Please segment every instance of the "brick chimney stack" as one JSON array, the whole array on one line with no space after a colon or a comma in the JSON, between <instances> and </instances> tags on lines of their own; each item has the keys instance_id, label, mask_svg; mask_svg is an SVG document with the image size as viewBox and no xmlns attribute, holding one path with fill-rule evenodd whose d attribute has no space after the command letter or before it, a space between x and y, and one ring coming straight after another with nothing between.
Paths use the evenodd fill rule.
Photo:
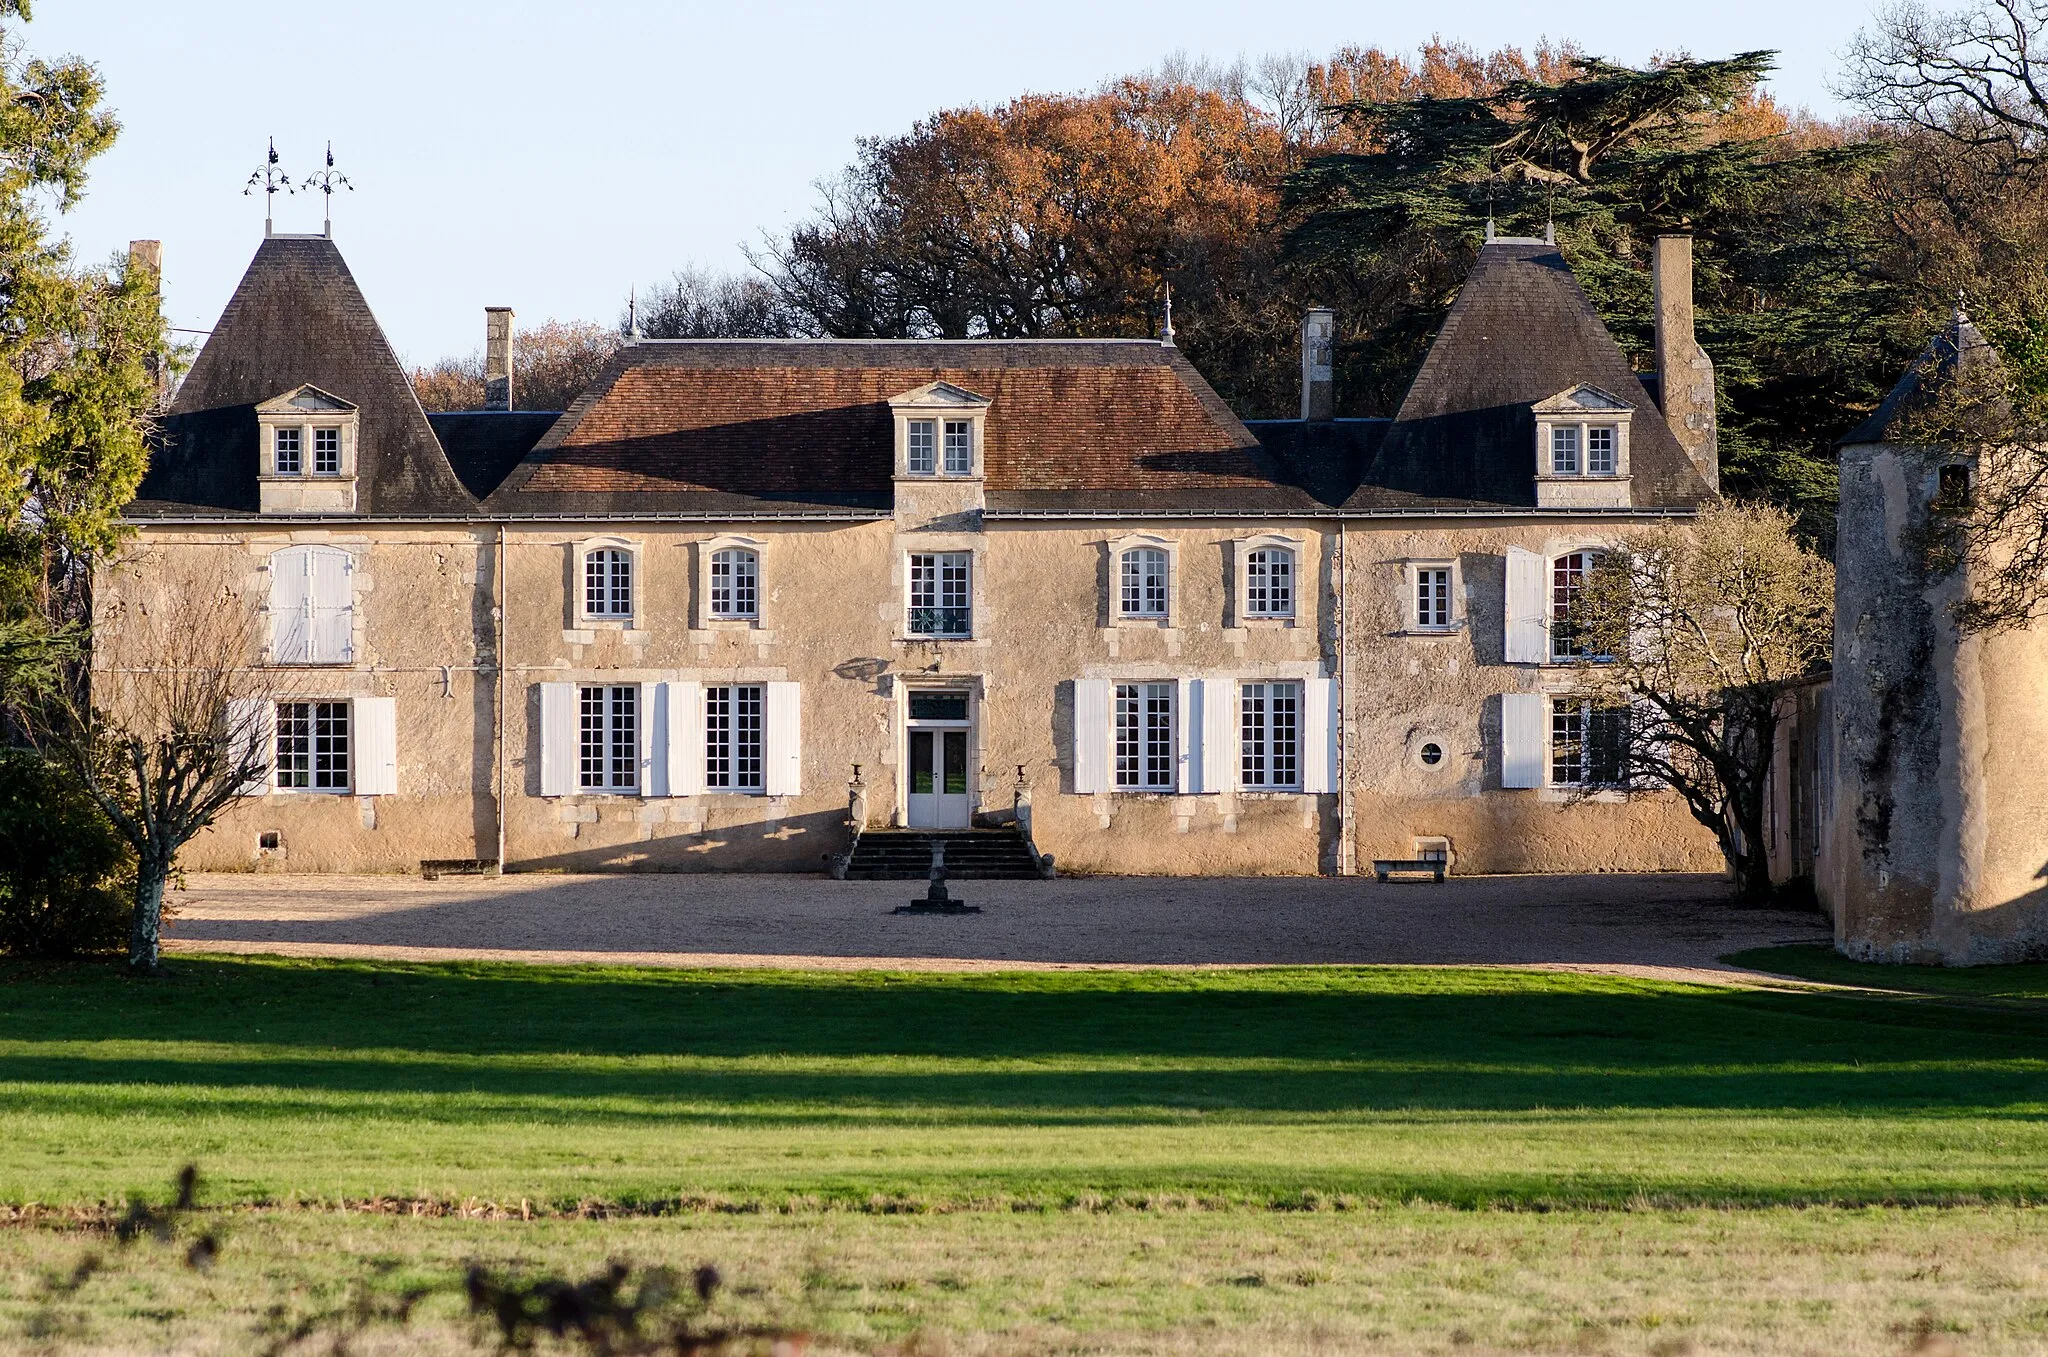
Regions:
<instances>
[{"instance_id":1,"label":"brick chimney stack","mask_svg":"<svg viewBox=\"0 0 2048 1357\"><path fill-rule=\"evenodd\" d=\"M1654 290L1656 359L1659 403L1672 432L1709 487L1718 492L1718 442L1715 381L1712 362L1695 341L1692 236L1684 234L1658 235L1653 242L1652 269Z\"/></svg>"},{"instance_id":2,"label":"brick chimney stack","mask_svg":"<svg viewBox=\"0 0 2048 1357\"><path fill-rule=\"evenodd\" d=\"M1312 308L1305 313L1301 329L1301 418L1305 421L1326 421L1334 418L1334 312L1325 308Z\"/></svg>"},{"instance_id":3,"label":"brick chimney stack","mask_svg":"<svg viewBox=\"0 0 2048 1357\"><path fill-rule=\"evenodd\" d=\"M485 390L484 409L494 411L510 411L513 407L513 310L508 307L486 307L487 331L484 374Z\"/></svg>"}]
</instances>

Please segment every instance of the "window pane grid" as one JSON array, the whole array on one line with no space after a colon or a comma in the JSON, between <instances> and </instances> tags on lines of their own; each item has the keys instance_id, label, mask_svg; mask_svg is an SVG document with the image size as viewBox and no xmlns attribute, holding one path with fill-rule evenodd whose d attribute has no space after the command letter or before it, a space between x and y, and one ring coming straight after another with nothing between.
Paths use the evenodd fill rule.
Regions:
<instances>
[{"instance_id":1,"label":"window pane grid","mask_svg":"<svg viewBox=\"0 0 2048 1357\"><path fill-rule=\"evenodd\" d=\"M1163 549L1138 548L1123 552L1120 573L1120 612L1126 617L1165 617L1168 610L1168 555Z\"/></svg>"},{"instance_id":2,"label":"window pane grid","mask_svg":"<svg viewBox=\"0 0 2048 1357\"><path fill-rule=\"evenodd\" d=\"M1551 434L1552 474L1567 475L1579 474L1579 429L1575 426L1553 427Z\"/></svg>"},{"instance_id":3,"label":"window pane grid","mask_svg":"<svg viewBox=\"0 0 2048 1357\"><path fill-rule=\"evenodd\" d=\"M1569 697L1552 699L1551 722L1551 780L1554 785L1600 787L1624 784L1632 713L1625 706L1597 706L1588 699Z\"/></svg>"},{"instance_id":4,"label":"window pane grid","mask_svg":"<svg viewBox=\"0 0 2048 1357\"><path fill-rule=\"evenodd\" d=\"M920 553L910 556L910 632L917 635L966 636L971 634L971 553Z\"/></svg>"},{"instance_id":5,"label":"window pane grid","mask_svg":"<svg viewBox=\"0 0 2048 1357\"><path fill-rule=\"evenodd\" d=\"M936 468L936 421L926 420L910 420L907 429L907 458L908 470L914 474L932 474Z\"/></svg>"},{"instance_id":6,"label":"window pane grid","mask_svg":"<svg viewBox=\"0 0 2048 1357\"><path fill-rule=\"evenodd\" d=\"M709 788L734 791L761 791L764 787L764 732L765 688L760 685L721 685L705 689L705 785Z\"/></svg>"},{"instance_id":7,"label":"window pane grid","mask_svg":"<svg viewBox=\"0 0 2048 1357\"><path fill-rule=\"evenodd\" d=\"M713 617L721 618L755 618L758 614L758 558L754 552L742 549L720 550L714 554L711 567L711 596Z\"/></svg>"},{"instance_id":8,"label":"window pane grid","mask_svg":"<svg viewBox=\"0 0 2048 1357\"><path fill-rule=\"evenodd\" d=\"M945 421L944 432L944 471L951 475L970 475L973 466L972 429L971 421Z\"/></svg>"},{"instance_id":9,"label":"window pane grid","mask_svg":"<svg viewBox=\"0 0 2048 1357\"><path fill-rule=\"evenodd\" d=\"M584 569L585 615L595 617L629 617L632 611L631 554L621 549L605 548L591 551L586 555Z\"/></svg>"},{"instance_id":10,"label":"window pane grid","mask_svg":"<svg viewBox=\"0 0 2048 1357\"><path fill-rule=\"evenodd\" d=\"M1611 426L1590 427L1587 432L1587 474L1592 475L1615 475L1615 429Z\"/></svg>"},{"instance_id":11,"label":"window pane grid","mask_svg":"<svg viewBox=\"0 0 2048 1357\"><path fill-rule=\"evenodd\" d=\"M298 428L279 428L274 431L274 464L276 473L287 475L299 474L302 468L302 455L301 432Z\"/></svg>"},{"instance_id":12,"label":"window pane grid","mask_svg":"<svg viewBox=\"0 0 2048 1357\"><path fill-rule=\"evenodd\" d=\"M338 474L340 470L340 430L336 428L321 428L314 431L314 470L316 474Z\"/></svg>"},{"instance_id":13,"label":"window pane grid","mask_svg":"<svg viewBox=\"0 0 2048 1357\"><path fill-rule=\"evenodd\" d=\"M1285 790L1299 788L1299 731L1300 687L1299 683L1246 683L1241 690L1241 782L1246 788Z\"/></svg>"},{"instance_id":14,"label":"window pane grid","mask_svg":"<svg viewBox=\"0 0 2048 1357\"><path fill-rule=\"evenodd\" d=\"M1416 589L1417 625L1426 628L1448 628L1451 624L1451 571L1446 568L1423 568L1416 572Z\"/></svg>"},{"instance_id":15,"label":"window pane grid","mask_svg":"<svg viewBox=\"0 0 2048 1357\"><path fill-rule=\"evenodd\" d=\"M350 788L350 704L346 702L287 702L275 706L275 785L282 789L346 791Z\"/></svg>"},{"instance_id":16,"label":"window pane grid","mask_svg":"<svg viewBox=\"0 0 2048 1357\"><path fill-rule=\"evenodd\" d=\"M1583 658L1586 653L1579 641L1576 626L1570 616L1571 609L1588 571L1593 566L1594 554L1589 552L1574 552L1558 557L1552 565L1552 621L1551 630L1553 659L1562 660Z\"/></svg>"},{"instance_id":17,"label":"window pane grid","mask_svg":"<svg viewBox=\"0 0 2048 1357\"><path fill-rule=\"evenodd\" d=\"M1246 575L1246 612L1249 616L1272 617L1291 617L1293 613L1293 552L1283 549L1266 548L1253 551L1248 557Z\"/></svg>"},{"instance_id":18,"label":"window pane grid","mask_svg":"<svg viewBox=\"0 0 2048 1357\"><path fill-rule=\"evenodd\" d=\"M1122 789L1162 791L1174 788L1175 751L1174 728L1175 685L1170 683L1122 684L1115 686L1115 755L1116 785Z\"/></svg>"},{"instance_id":19,"label":"window pane grid","mask_svg":"<svg viewBox=\"0 0 2048 1357\"><path fill-rule=\"evenodd\" d=\"M579 689L580 717L580 759L579 780L581 787L604 791L631 791L636 788L639 757L637 710L638 688L634 686L592 686Z\"/></svg>"}]
</instances>

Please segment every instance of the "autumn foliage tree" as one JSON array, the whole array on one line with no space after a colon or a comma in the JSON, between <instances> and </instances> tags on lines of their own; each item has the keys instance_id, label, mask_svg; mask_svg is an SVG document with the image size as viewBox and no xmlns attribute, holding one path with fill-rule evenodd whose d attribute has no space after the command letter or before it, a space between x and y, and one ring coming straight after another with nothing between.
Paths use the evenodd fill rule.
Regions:
<instances>
[{"instance_id":1,"label":"autumn foliage tree","mask_svg":"<svg viewBox=\"0 0 2048 1357\"><path fill-rule=\"evenodd\" d=\"M616 331L593 323L548 321L540 326L516 330L514 337L514 400L518 409L563 410L589 385L624 340ZM426 411L476 410L484 407L484 360L480 350L461 358L445 359L429 367L414 370L413 388Z\"/></svg>"}]
</instances>

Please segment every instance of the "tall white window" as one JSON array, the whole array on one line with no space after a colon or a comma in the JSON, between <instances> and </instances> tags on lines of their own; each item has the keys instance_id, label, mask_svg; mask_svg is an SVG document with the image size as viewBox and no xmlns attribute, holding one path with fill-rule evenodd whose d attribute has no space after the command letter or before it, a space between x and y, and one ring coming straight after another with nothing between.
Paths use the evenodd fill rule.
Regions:
<instances>
[{"instance_id":1,"label":"tall white window","mask_svg":"<svg viewBox=\"0 0 2048 1357\"><path fill-rule=\"evenodd\" d=\"M1115 691L1115 780L1119 790L1172 791L1176 782L1175 697L1178 685L1173 683L1116 684Z\"/></svg>"},{"instance_id":2,"label":"tall white window","mask_svg":"<svg viewBox=\"0 0 2048 1357\"><path fill-rule=\"evenodd\" d=\"M1140 547L1122 552L1120 566L1120 614L1125 617L1142 618L1165 618L1168 614L1168 552L1158 548Z\"/></svg>"},{"instance_id":3,"label":"tall white window","mask_svg":"<svg viewBox=\"0 0 2048 1357\"><path fill-rule=\"evenodd\" d=\"M620 548L596 548L584 555L584 616L596 618L628 618L633 613L632 558L630 551Z\"/></svg>"},{"instance_id":4,"label":"tall white window","mask_svg":"<svg viewBox=\"0 0 2048 1357\"><path fill-rule=\"evenodd\" d=\"M1557 475L1578 475L1580 454L1579 431L1578 426L1554 426L1551 431L1551 472Z\"/></svg>"},{"instance_id":5,"label":"tall white window","mask_svg":"<svg viewBox=\"0 0 2048 1357\"><path fill-rule=\"evenodd\" d=\"M1587 474L1594 476L1613 476L1616 470L1615 454L1616 432L1614 426L1592 426L1587 429Z\"/></svg>"},{"instance_id":6,"label":"tall white window","mask_svg":"<svg viewBox=\"0 0 2048 1357\"><path fill-rule=\"evenodd\" d=\"M311 545L282 549L271 556L269 609L272 629L271 660L280 664L345 664L353 659L353 557L341 548Z\"/></svg>"},{"instance_id":7,"label":"tall white window","mask_svg":"<svg viewBox=\"0 0 2048 1357\"><path fill-rule=\"evenodd\" d=\"M1415 572L1415 626L1425 629L1448 629L1452 624L1452 596L1451 569L1447 567L1420 567Z\"/></svg>"},{"instance_id":8,"label":"tall white window","mask_svg":"<svg viewBox=\"0 0 2048 1357\"><path fill-rule=\"evenodd\" d=\"M910 555L909 630L911 634L941 637L965 637L972 634L971 601L971 553L918 553Z\"/></svg>"},{"instance_id":9,"label":"tall white window","mask_svg":"<svg viewBox=\"0 0 2048 1357\"><path fill-rule=\"evenodd\" d=\"M1295 610L1295 554L1287 548L1267 547L1250 551L1247 560L1245 584L1247 617L1292 618Z\"/></svg>"},{"instance_id":10,"label":"tall white window","mask_svg":"<svg viewBox=\"0 0 2048 1357\"><path fill-rule=\"evenodd\" d=\"M970 420L946 420L944 424L943 469L947 475L967 475L973 472L973 426Z\"/></svg>"},{"instance_id":11,"label":"tall white window","mask_svg":"<svg viewBox=\"0 0 2048 1357\"><path fill-rule=\"evenodd\" d=\"M914 419L907 421L907 470L913 474L934 474L937 464L937 422L929 419Z\"/></svg>"},{"instance_id":12,"label":"tall white window","mask_svg":"<svg viewBox=\"0 0 2048 1357\"><path fill-rule=\"evenodd\" d=\"M275 785L280 789L347 792L351 787L350 728L350 704L344 700L309 702L279 702L275 709Z\"/></svg>"},{"instance_id":13,"label":"tall white window","mask_svg":"<svg viewBox=\"0 0 2048 1357\"><path fill-rule=\"evenodd\" d=\"M1242 787L1254 790L1298 790L1301 784L1301 684L1297 682L1260 682L1242 684L1240 692L1240 758Z\"/></svg>"},{"instance_id":14,"label":"tall white window","mask_svg":"<svg viewBox=\"0 0 2048 1357\"><path fill-rule=\"evenodd\" d=\"M708 789L742 792L761 792L764 788L764 722L765 688L761 685L708 686L705 691L705 748L704 785Z\"/></svg>"},{"instance_id":15,"label":"tall white window","mask_svg":"<svg viewBox=\"0 0 2048 1357\"><path fill-rule=\"evenodd\" d=\"M313 471L319 475L339 475L341 470L341 431L338 427L314 428L313 435Z\"/></svg>"},{"instance_id":16,"label":"tall white window","mask_svg":"<svg viewBox=\"0 0 2048 1357\"><path fill-rule=\"evenodd\" d=\"M1551 699L1550 778L1553 785L1584 787L1617 786L1624 781L1630 714L1628 707L1599 705L1586 698L1571 696Z\"/></svg>"},{"instance_id":17,"label":"tall white window","mask_svg":"<svg viewBox=\"0 0 2048 1357\"><path fill-rule=\"evenodd\" d=\"M759 616L759 558L755 552L742 548L729 548L716 551L712 557L710 571L711 616L722 619L752 619Z\"/></svg>"},{"instance_id":18,"label":"tall white window","mask_svg":"<svg viewBox=\"0 0 2048 1357\"><path fill-rule=\"evenodd\" d=\"M303 467L302 431L296 427L280 427L273 430L274 442L273 464L275 473L281 475L294 475L301 474Z\"/></svg>"},{"instance_id":19,"label":"tall white window","mask_svg":"<svg viewBox=\"0 0 2048 1357\"><path fill-rule=\"evenodd\" d=\"M580 691L580 765L579 784L584 790L630 792L638 787L639 741L638 686L628 685L581 686Z\"/></svg>"},{"instance_id":20,"label":"tall white window","mask_svg":"<svg viewBox=\"0 0 2048 1357\"><path fill-rule=\"evenodd\" d=\"M1587 574L1598 562L1598 552L1580 551L1561 555L1552 562L1551 613L1551 650L1553 660L1562 661L1585 658L1587 653L1579 638L1577 624L1571 616L1572 609Z\"/></svg>"}]
</instances>

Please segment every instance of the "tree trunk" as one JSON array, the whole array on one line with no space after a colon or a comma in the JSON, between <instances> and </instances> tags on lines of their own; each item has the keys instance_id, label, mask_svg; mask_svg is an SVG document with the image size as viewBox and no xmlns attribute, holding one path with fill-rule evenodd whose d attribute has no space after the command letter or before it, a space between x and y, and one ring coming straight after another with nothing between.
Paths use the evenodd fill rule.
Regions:
<instances>
[{"instance_id":1,"label":"tree trunk","mask_svg":"<svg viewBox=\"0 0 2048 1357\"><path fill-rule=\"evenodd\" d=\"M168 866L145 858L138 862L128 964L131 972L145 974L154 973L158 967L163 900L168 876Z\"/></svg>"},{"instance_id":2,"label":"tree trunk","mask_svg":"<svg viewBox=\"0 0 2048 1357\"><path fill-rule=\"evenodd\" d=\"M1770 877L1768 847L1764 830L1764 818L1761 803L1744 808L1739 826L1742 848L1737 864L1737 888L1743 899L1762 900L1770 896L1774 887Z\"/></svg>"}]
</instances>

